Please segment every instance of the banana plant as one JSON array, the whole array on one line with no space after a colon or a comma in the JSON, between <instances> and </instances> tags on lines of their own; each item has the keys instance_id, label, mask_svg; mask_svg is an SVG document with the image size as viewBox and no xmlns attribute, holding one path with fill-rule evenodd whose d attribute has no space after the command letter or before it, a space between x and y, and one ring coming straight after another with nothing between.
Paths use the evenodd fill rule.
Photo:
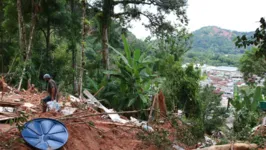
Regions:
<instances>
[{"instance_id":1,"label":"banana plant","mask_svg":"<svg viewBox=\"0 0 266 150\"><path fill-rule=\"evenodd\" d=\"M256 111L258 110L258 106L260 101L263 101L261 86L260 88L259 86L254 89L244 89L240 90L236 85L234 88L234 96L232 100L230 102L236 110L237 111L242 110L240 109L245 108L251 111Z\"/></svg>"},{"instance_id":2,"label":"banana plant","mask_svg":"<svg viewBox=\"0 0 266 150\"><path fill-rule=\"evenodd\" d=\"M257 119L259 116L259 110L258 106L260 101L263 101L261 87L252 88L242 89L241 90L237 87L235 85L234 90L234 95L233 99L230 100L230 102L235 109L234 115L235 117L234 126L234 130L235 132L239 132L243 130L246 127L255 127L253 126L257 125Z\"/></svg>"},{"instance_id":3,"label":"banana plant","mask_svg":"<svg viewBox=\"0 0 266 150\"><path fill-rule=\"evenodd\" d=\"M109 74L111 78L113 77L118 80L116 81L119 86L119 91L116 92L115 101L114 107L118 107L118 110L140 109L147 108L150 104L150 96L154 94L156 91L151 90L151 85L155 82L157 75L153 73L152 68L153 64L158 60L150 56L148 56L144 53L140 51L142 50L137 49L133 51L130 48L126 39L124 35L122 36L124 47L124 54L123 54L114 48L110 45L107 45L118 55L118 59L114 60L116 65L115 69L109 71L105 71L104 74Z\"/></svg>"}]
</instances>

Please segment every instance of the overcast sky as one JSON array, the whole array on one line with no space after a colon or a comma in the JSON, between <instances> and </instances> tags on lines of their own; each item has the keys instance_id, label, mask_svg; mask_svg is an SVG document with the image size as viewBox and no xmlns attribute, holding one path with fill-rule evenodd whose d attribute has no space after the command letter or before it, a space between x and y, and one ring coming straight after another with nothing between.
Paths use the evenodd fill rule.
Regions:
<instances>
[{"instance_id":1,"label":"overcast sky","mask_svg":"<svg viewBox=\"0 0 266 150\"><path fill-rule=\"evenodd\" d=\"M207 26L218 26L222 28L239 31L253 31L257 28L259 24L258 22L261 17L266 17L266 10L265 8L266 4L266 0L188 0L188 4L187 15L189 19L189 23L188 27L189 31L194 31L202 27ZM142 26L142 22L146 20L142 19L142 21L132 22L132 29L129 30L134 33L137 37L143 39L149 35L149 31Z\"/></svg>"}]
</instances>

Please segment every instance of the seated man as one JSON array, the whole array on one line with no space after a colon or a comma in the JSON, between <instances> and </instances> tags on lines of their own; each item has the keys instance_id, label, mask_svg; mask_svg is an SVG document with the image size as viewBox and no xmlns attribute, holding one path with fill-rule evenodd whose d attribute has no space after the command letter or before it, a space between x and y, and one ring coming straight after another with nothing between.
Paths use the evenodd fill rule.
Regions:
<instances>
[{"instance_id":1,"label":"seated man","mask_svg":"<svg viewBox=\"0 0 266 150\"><path fill-rule=\"evenodd\" d=\"M42 99L43 107L43 112L46 112L47 106L47 102L56 100L57 90L57 86L54 80L50 78L52 77L48 74L45 74L43 77L46 82L48 82L48 86L47 90L49 94L49 96L45 97L47 98Z\"/></svg>"}]
</instances>

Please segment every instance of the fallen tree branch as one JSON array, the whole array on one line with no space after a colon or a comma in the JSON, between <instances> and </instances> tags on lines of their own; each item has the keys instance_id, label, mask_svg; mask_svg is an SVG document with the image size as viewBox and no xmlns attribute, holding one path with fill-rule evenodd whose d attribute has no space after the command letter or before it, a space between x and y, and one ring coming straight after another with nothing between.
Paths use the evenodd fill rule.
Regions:
<instances>
[{"instance_id":1,"label":"fallen tree branch","mask_svg":"<svg viewBox=\"0 0 266 150\"><path fill-rule=\"evenodd\" d=\"M104 87L103 85L94 95L94 98Z\"/></svg>"},{"instance_id":2,"label":"fallen tree branch","mask_svg":"<svg viewBox=\"0 0 266 150\"><path fill-rule=\"evenodd\" d=\"M108 125L121 126L133 128L141 128L135 125L131 125L118 123L112 122L106 122L96 121L95 123L95 121L92 123L96 124L100 125L98 124ZM73 124L80 123L78 124L83 123L89 123L93 121L82 121L80 122L74 122L70 124Z\"/></svg>"},{"instance_id":3,"label":"fallen tree branch","mask_svg":"<svg viewBox=\"0 0 266 150\"><path fill-rule=\"evenodd\" d=\"M91 114L79 116L78 117L72 116L75 114L71 114L71 116L64 116L56 119L62 120L76 118L74 119L79 118L87 117L96 116L102 115L117 114L129 114L136 113L144 111L150 111L150 109L145 109L141 110L129 111L116 112L108 113L103 113Z\"/></svg>"}]
</instances>

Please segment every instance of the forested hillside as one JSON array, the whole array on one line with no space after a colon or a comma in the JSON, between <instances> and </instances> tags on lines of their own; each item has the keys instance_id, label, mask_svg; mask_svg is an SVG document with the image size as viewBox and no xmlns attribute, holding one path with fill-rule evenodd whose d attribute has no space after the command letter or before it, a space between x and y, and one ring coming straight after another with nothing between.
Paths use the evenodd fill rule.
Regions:
<instances>
[{"instance_id":1,"label":"forested hillside","mask_svg":"<svg viewBox=\"0 0 266 150\"><path fill-rule=\"evenodd\" d=\"M225 65L236 66L242 54L244 53L246 49L244 48L237 48L234 43L234 39L238 36L247 35L247 36L251 36L254 32L242 32L232 31L214 26L207 26L209 27L204 27L200 29L193 32L192 41L193 41L192 45L192 49L186 54L185 60L188 62L193 61L193 60L200 63L205 63L211 65Z\"/></svg>"}]
</instances>

